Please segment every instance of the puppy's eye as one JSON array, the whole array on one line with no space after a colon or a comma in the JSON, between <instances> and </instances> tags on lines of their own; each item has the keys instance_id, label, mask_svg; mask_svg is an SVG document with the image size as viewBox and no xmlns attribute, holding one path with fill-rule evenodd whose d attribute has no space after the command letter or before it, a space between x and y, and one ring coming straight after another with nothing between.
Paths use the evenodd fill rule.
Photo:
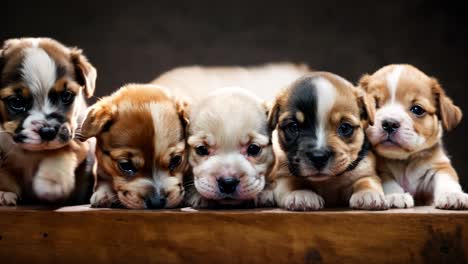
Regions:
<instances>
[{"instance_id":1,"label":"puppy's eye","mask_svg":"<svg viewBox=\"0 0 468 264\"><path fill-rule=\"evenodd\" d=\"M410 111L414 114L419 117L423 116L426 112L421 106L417 105L413 105L410 109Z\"/></svg>"},{"instance_id":2,"label":"puppy's eye","mask_svg":"<svg viewBox=\"0 0 468 264\"><path fill-rule=\"evenodd\" d=\"M354 131L354 127L350 124L346 122L342 122L344 123L341 123L338 129L338 132L340 136L344 138L348 138L352 135Z\"/></svg>"},{"instance_id":3,"label":"puppy's eye","mask_svg":"<svg viewBox=\"0 0 468 264\"><path fill-rule=\"evenodd\" d=\"M205 156L209 155L209 151L207 147L203 145L199 145L201 146L197 146L195 150L198 155L201 156Z\"/></svg>"},{"instance_id":4,"label":"puppy's eye","mask_svg":"<svg viewBox=\"0 0 468 264\"><path fill-rule=\"evenodd\" d=\"M118 161L118 166L121 171L128 176L133 176L137 173L137 169L136 168L133 164L132 161L128 160L122 160Z\"/></svg>"},{"instance_id":5,"label":"puppy's eye","mask_svg":"<svg viewBox=\"0 0 468 264\"><path fill-rule=\"evenodd\" d=\"M254 157L258 155L261 152L262 148L256 144L250 144L247 149L247 152L248 156Z\"/></svg>"},{"instance_id":6,"label":"puppy's eye","mask_svg":"<svg viewBox=\"0 0 468 264\"><path fill-rule=\"evenodd\" d=\"M298 132L298 124L296 122L292 122L288 124L287 124L285 128L285 131L288 133L293 134L297 134Z\"/></svg>"},{"instance_id":7,"label":"puppy's eye","mask_svg":"<svg viewBox=\"0 0 468 264\"><path fill-rule=\"evenodd\" d=\"M60 97L63 104L68 105L72 103L75 97L75 94L72 92L68 90L64 90L66 91L62 92Z\"/></svg>"},{"instance_id":8,"label":"puppy's eye","mask_svg":"<svg viewBox=\"0 0 468 264\"><path fill-rule=\"evenodd\" d=\"M26 109L26 104L25 100L21 97L13 96L11 96L7 98L7 104L10 109L15 112L24 112Z\"/></svg>"},{"instance_id":9,"label":"puppy's eye","mask_svg":"<svg viewBox=\"0 0 468 264\"><path fill-rule=\"evenodd\" d=\"M176 155L172 157L170 161L169 168L171 171L175 169L181 164L182 158L180 155Z\"/></svg>"}]
</instances>

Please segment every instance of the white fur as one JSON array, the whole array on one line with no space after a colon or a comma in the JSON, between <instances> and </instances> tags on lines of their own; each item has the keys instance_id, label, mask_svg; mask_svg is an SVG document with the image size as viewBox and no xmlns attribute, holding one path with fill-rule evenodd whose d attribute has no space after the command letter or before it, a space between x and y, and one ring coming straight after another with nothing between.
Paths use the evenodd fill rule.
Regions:
<instances>
[{"instance_id":1,"label":"white fur","mask_svg":"<svg viewBox=\"0 0 468 264\"><path fill-rule=\"evenodd\" d=\"M41 48L33 47L25 50L25 54L23 64L22 62L21 74L26 84L30 89L33 94L37 96L39 93L42 96L47 93L49 89L53 86L56 80L56 65L53 59Z\"/></svg>"},{"instance_id":2,"label":"white fur","mask_svg":"<svg viewBox=\"0 0 468 264\"><path fill-rule=\"evenodd\" d=\"M398 85L398 81L399 83L400 76L403 70L403 67L401 66L396 66L393 70L388 76L387 74L387 86L389 90L391 98L391 103L393 104L395 100L396 92Z\"/></svg>"},{"instance_id":3,"label":"white fur","mask_svg":"<svg viewBox=\"0 0 468 264\"><path fill-rule=\"evenodd\" d=\"M30 41L31 39L31 43L33 48L37 48L38 47L40 42L40 38L31 38Z\"/></svg>"},{"instance_id":4,"label":"white fur","mask_svg":"<svg viewBox=\"0 0 468 264\"><path fill-rule=\"evenodd\" d=\"M318 105L317 106L317 113L318 121L316 129L317 144L316 147L318 149L325 147L327 143L326 136L326 124L328 119L328 115L335 101L336 95L336 91L333 85L329 81L324 78L318 77L320 78L315 79L314 82L316 86L317 98Z\"/></svg>"}]
</instances>

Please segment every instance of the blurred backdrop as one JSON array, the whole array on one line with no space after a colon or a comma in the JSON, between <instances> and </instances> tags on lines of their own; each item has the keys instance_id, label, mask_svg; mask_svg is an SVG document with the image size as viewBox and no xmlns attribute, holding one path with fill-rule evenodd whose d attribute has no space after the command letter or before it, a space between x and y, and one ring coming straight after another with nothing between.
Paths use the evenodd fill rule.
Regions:
<instances>
[{"instance_id":1,"label":"blurred backdrop","mask_svg":"<svg viewBox=\"0 0 468 264\"><path fill-rule=\"evenodd\" d=\"M466 9L461 1L255 1L84 1L8 1L2 1L0 16L0 41L13 37L30 36L46 36L54 38L66 44L80 46L98 70L97 96L104 96L127 82L148 82L159 74L176 66L196 64L203 65L249 65L275 61L291 61L308 63L314 69L331 71L356 82L363 73L372 72L384 65L391 63L409 63L438 78L453 100L468 114L468 35ZM445 135L445 144L468 192L468 152L467 147L468 115L455 131Z\"/></svg>"}]
</instances>

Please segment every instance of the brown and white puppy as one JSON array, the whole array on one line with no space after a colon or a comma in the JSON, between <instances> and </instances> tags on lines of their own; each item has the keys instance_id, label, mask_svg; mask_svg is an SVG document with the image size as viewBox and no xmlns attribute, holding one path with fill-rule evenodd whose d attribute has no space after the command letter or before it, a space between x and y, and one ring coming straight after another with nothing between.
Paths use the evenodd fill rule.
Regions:
<instances>
[{"instance_id":1,"label":"brown and white puppy","mask_svg":"<svg viewBox=\"0 0 468 264\"><path fill-rule=\"evenodd\" d=\"M92 96L95 88L96 70L87 60L79 49L66 47L54 40L46 38L23 38L6 40L0 50L0 152L4 152L4 158L0 168L0 205L16 205L20 197L25 201L45 200L53 202L67 200L75 189L75 170L86 159L89 145L74 140L74 136L86 107L85 98Z\"/></svg>"},{"instance_id":2,"label":"brown and white puppy","mask_svg":"<svg viewBox=\"0 0 468 264\"><path fill-rule=\"evenodd\" d=\"M189 159L193 174L193 179L188 182L189 186L188 193L186 200L188 205L197 208L215 207L226 205L244 205L250 201L255 202L260 206L271 205L275 201L262 193L268 180L267 176L271 169L274 159L271 141L271 133L267 125L267 108L262 100L249 91L238 88L225 88L211 93L201 100L194 104L189 117L190 123L188 131L188 144L190 148Z\"/></svg>"},{"instance_id":3,"label":"brown and white puppy","mask_svg":"<svg viewBox=\"0 0 468 264\"><path fill-rule=\"evenodd\" d=\"M365 136L365 129L369 123L373 123L373 114L364 93L339 76L325 72L315 72L306 75L298 80L278 95L269 118L270 129L275 129L275 152L278 156L274 170L276 181L274 191L275 200L280 207L290 210L317 210L326 206L339 206L348 205L353 208L360 209L386 209L387 207L380 180L375 170L375 158L369 150L369 146Z\"/></svg>"},{"instance_id":4,"label":"brown and white puppy","mask_svg":"<svg viewBox=\"0 0 468 264\"><path fill-rule=\"evenodd\" d=\"M462 112L445 93L436 79L430 77L411 65L390 65L380 69L372 75L366 75L361 79L360 84L375 101L376 111L375 124L367 129L368 137L379 157L379 169L389 206L399 208L414 207L414 198L424 203L433 202L437 208L446 209L468 209L468 195L462 191L457 174L442 146L442 140L443 129L450 131L458 125L462 117Z\"/></svg>"},{"instance_id":5,"label":"brown and white puppy","mask_svg":"<svg viewBox=\"0 0 468 264\"><path fill-rule=\"evenodd\" d=\"M97 141L96 154L98 165L98 177L91 203L92 207L109 207L114 203L132 209L143 209L172 208L177 206L182 200L184 193L182 178L186 162L184 125L185 126L184 103L176 103L168 92L156 85L131 84L123 87L111 95L104 98L91 107L83 124L81 133L83 138L96 137Z\"/></svg>"}]
</instances>

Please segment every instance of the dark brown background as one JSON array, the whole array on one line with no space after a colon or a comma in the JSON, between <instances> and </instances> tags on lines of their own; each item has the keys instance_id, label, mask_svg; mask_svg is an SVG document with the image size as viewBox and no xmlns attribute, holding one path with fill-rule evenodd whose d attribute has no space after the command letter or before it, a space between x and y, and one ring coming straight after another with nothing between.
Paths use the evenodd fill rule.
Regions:
<instances>
[{"instance_id":1,"label":"dark brown background","mask_svg":"<svg viewBox=\"0 0 468 264\"><path fill-rule=\"evenodd\" d=\"M468 73L467 50L468 34L466 12L461 1L307 1L249 1L81 1L2 1L0 16L0 41L13 37L28 36L46 36L55 38L64 43L81 47L98 70L97 96L106 95L126 82L147 82L164 71L177 66L193 64L210 65L246 65L274 61L292 61L305 62L315 69L331 71L355 81L364 73L374 71L385 64L394 63L411 63L431 75L438 77L450 96L468 113ZM468 117L459 128L445 136L445 142L467 190L468 186L468 153L465 136L468 131Z\"/></svg>"}]
</instances>

